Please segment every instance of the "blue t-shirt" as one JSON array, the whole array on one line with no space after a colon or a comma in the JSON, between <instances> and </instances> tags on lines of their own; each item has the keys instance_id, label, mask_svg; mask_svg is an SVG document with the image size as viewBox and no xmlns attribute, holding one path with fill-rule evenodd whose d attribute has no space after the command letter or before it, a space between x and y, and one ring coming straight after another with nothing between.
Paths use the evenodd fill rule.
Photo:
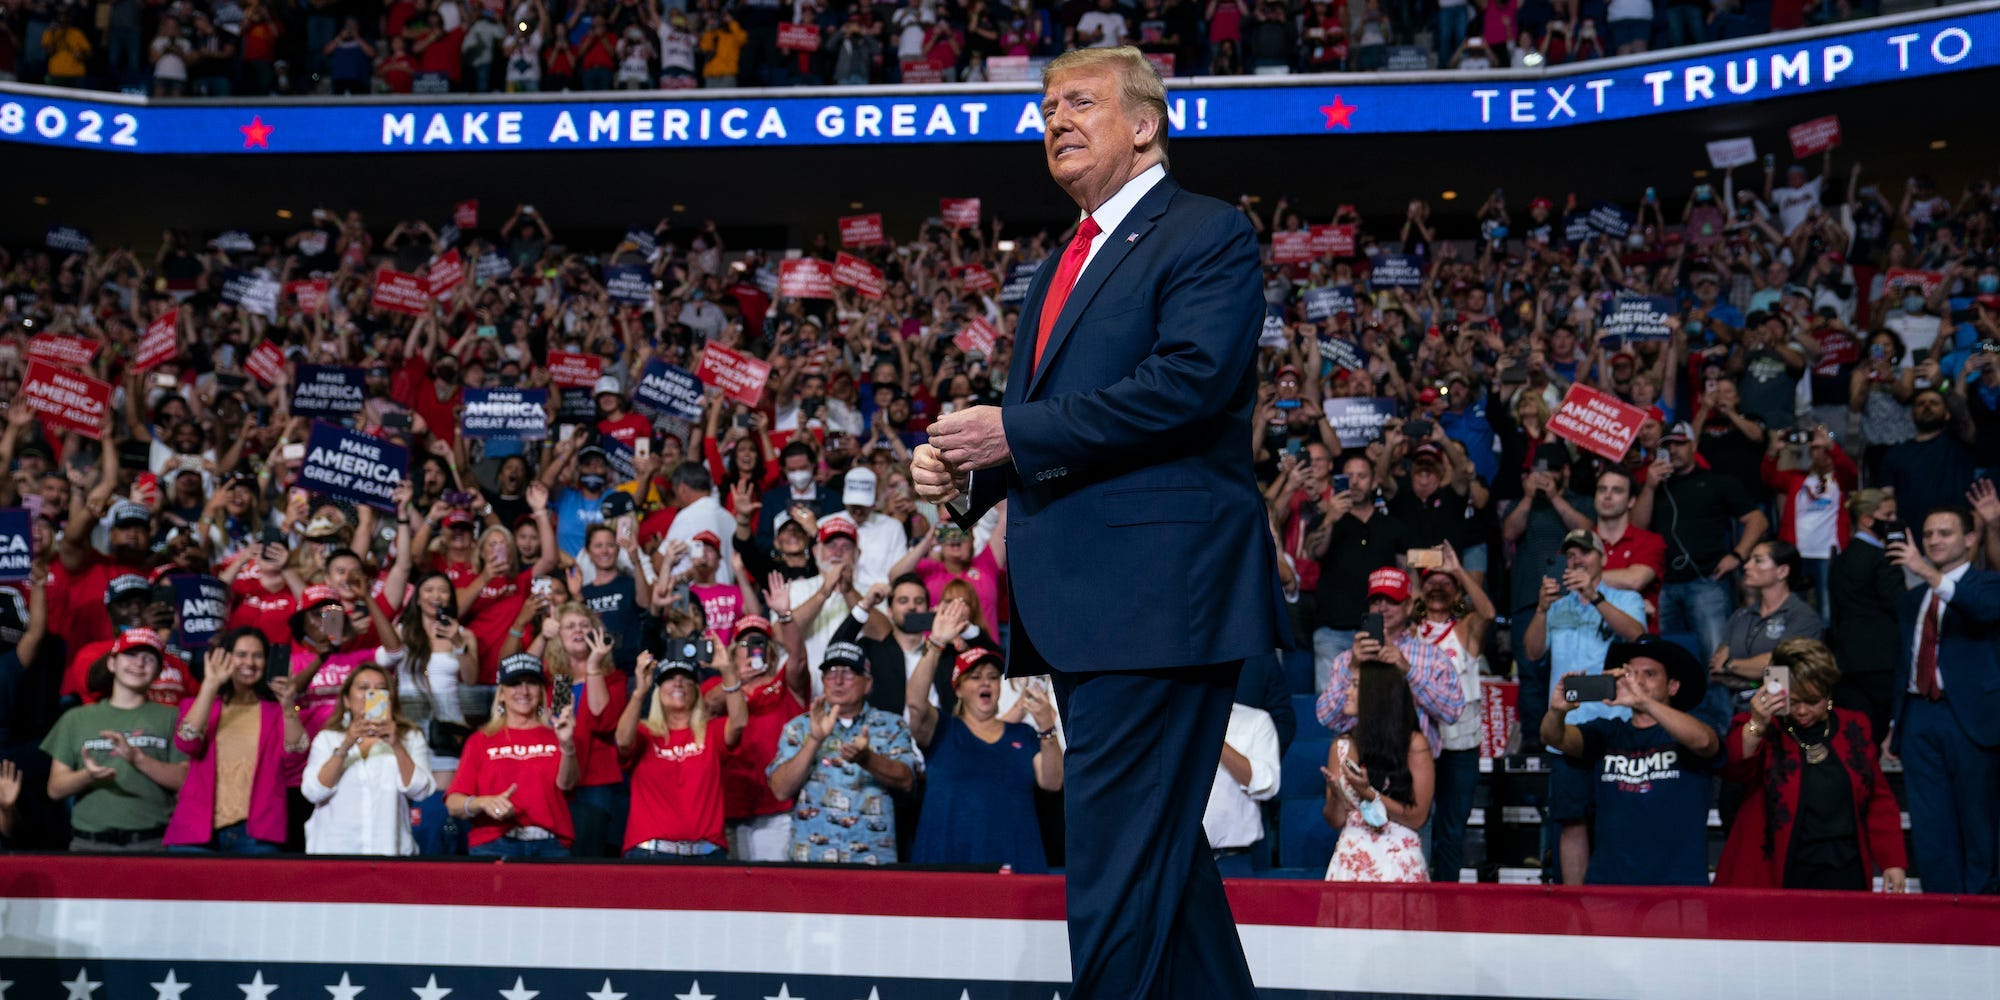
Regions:
<instances>
[{"instance_id":1,"label":"blue t-shirt","mask_svg":"<svg viewBox=\"0 0 2000 1000\"><path fill-rule=\"evenodd\" d=\"M1662 725L1640 728L1622 720L1598 719L1579 726L1585 745L1584 761L1593 782L1596 824L1586 883L1608 885L1708 885L1707 815L1712 761L1677 743Z\"/></svg>"},{"instance_id":2,"label":"blue t-shirt","mask_svg":"<svg viewBox=\"0 0 2000 1000\"><path fill-rule=\"evenodd\" d=\"M555 498L550 507L554 510L559 551L576 554L584 548L589 527L604 520L601 507L602 495L595 499L588 498L578 490L565 488Z\"/></svg>"},{"instance_id":3,"label":"blue t-shirt","mask_svg":"<svg viewBox=\"0 0 2000 1000\"><path fill-rule=\"evenodd\" d=\"M1546 633L1551 665L1550 678L1557 680L1570 673L1598 674L1602 672L1609 647L1616 637L1596 607L1584 602L1578 593L1570 592L1552 604L1547 612ZM1643 623L1645 619L1644 599L1638 592L1600 585L1600 594L1610 606ZM1566 723L1573 725L1604 718L1630 720L1631 709L1597 702L1585 702L1566 716Z\"/></svg>"},{"instance_id":4,"label":"blue t-shirt","mask_svg":"<svg viewBox=\"0 0 2000 1000\"><path fill-rule=\"evenodd\" d=\"M1036 814L1034 760L1042 745L1033 727L1023 723L1007 724L998 742L987 745L953 714L940 717L928 752L925 800L912 850L914 864L1008 864L1015 873L1046 873L1047 865Z\"/></svg>"},{"instance_id":5,"label":"blue t-shirt","mask_svg":"<svg viewBox=\"0 0 2000 1000\"><path fill-rule=\"evenodd\" d=\"M1492 482L1498 473L1498 456L1495 450L1495 433L1487 418L1487 401L1483 396L1461 411L1447 409L1437 420L1447 436L1465 446L1469 460L1478 476L1487 482Z\"/></svg>"}]
</instances>

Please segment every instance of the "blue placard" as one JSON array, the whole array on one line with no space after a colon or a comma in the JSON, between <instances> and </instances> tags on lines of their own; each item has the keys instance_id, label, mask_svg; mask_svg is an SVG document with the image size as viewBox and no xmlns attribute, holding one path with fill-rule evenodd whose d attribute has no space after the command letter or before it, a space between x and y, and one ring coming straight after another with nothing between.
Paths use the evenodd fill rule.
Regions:
<instances>
[{"instance_id":1,"label":"blue placard","mask_svg":"<svg viewBox=\"0 0 2000 1000\"><path fill-rule=\"evenodd\" d=\"M1011 269L999 292L998 300L1001 305L1019 305L1024 302L1039 264L1017 263Z\"/></svg>"},{"instance_id":2,"label":"blue placard","mask_svg":"<svg viewBox=\"0 0 2000 1000\"><path fill-rule=\"evenodd\" d=\"M592 386L564 387L559 389L557 423L564 424L596 425L599 418Z\"/></svg>"},{"instance_id":3,"label":"blue placard","mask_svg":"<svg viewBox=\"0 0 2000 1000\"><path fill-rule=\"evenodd\" d=\"M617 439L608 435L600 435L598 443L605 453L611 469L611 479L615 485L636 479L635 456L632 449Z\"/></svg>"},{"instance_id":4,"label":"blue placard","mask_svg":"<svg viewBox=\"0 0 2000 1000\"><path fill-rule=\"evenodd\" d=\"M176 575L169 578L176 595L178 624L172 637L173 644L182 651L196 653L204 650L223 627L229 608L229 588L215 577L203 575Z\"/></svg>"},{"instance_id":5,"label":"blue placard","mask_svg":"<svg viewBox=\"0 0 2000 1000\"><path fill-rule=\"evenodd\" d=\"M1417 289L1422 287L1424 279L1424 264L1422 259L1412 254L1398 253L1383 253L1372 257L1372 268L1368 275L1368 283L1372 289L1395 288Z\"/></svg>"},{"instance_id":6,"label":"blue placard","mask_svg":"<svg viewBox=\"0 0 2000 1000\"><path fill-rule=\"evenodd\" d=\"M612 300L633 305L645 305L650 302L654 279L650 271L643 266L629 265L613 265L604 267L604 281L606 293Z\"/></svg>"},{"instance_id":7,"label":"blue placard","mask_svg":"<svg viewBox=\"0 0 2000 1000\"><path fill-rule=\"evenodd\" d=\"M1380 439L1383 425L1398 414L1396 400L1388 398L1336 398L1327 400L1322 404L1326 417L1338 435L1343 448L1359 447Z\"/></svg>"},{"instance_id":8,"label":"blue placard","mask_svg":"<svg viewBox=\"0 0 2000 1000\"><path fill-rule=\"evenodd\" d=\"M55 97L11 86L0 91L0 141L142 153L268 155L280 154L955 144L1042 140L1039 87L1025 83L987 87L829 88L800 96L777 90L711 97L698 90L580 101L567 94L536 101L509 96L450 103L309 99L251 104L196 101L157 105L143 99ZM1288 77L1280 85L1252 77L1237 85L1169 83L1169 131L1177 140L1254 136L1326 136L1538 130L1715 108L2000 66L2000 11L1945 7L1706 47L1699 54L1588 62L1554 69L1429 74L1419 79L1340 75Z\"/></svg>"},{"instance_id":9,"label":"blue placard","mask_svg":"<svg viewBox=\"0 0 2000 1000\"><path fill-rule=\"evenodd\" d=\"M701 415L704 392L702 384L692 373L655 358L648 363L633 394L633 402L655 412L692 420L698 419Z\"/></svg>"},{"instance_id":10,"label":"blue placard","mask_svg":"<svg viewBox=\"0 0 2000 1000\"><path fill-rule=\"evenodd\" d=\"M1624 341L1659 340L1670 338L1672 331L1667 322L1677 312L1673 298L1662 296L1646 296L1627 293L1621 293L1604 304L1600 311L1599 333L1608 337L1620 338Z\"/></svg>"},{"instance_id":11,"label":"blue placard","mask_svg":"<svg viewBox=\"0 0 2000 1000\"><path fill-rule=\"evenodd\" d=\"M1592 232L1614 239L1624 239L1630 232L1636 221L1636 216L1633 211L1620 205L1605 201L1600 201L1593 205L1587 217L1588 225Z\"/></svg>"},{"instance_id":12,"label":"blue placard","mask_svg":"<svg viewBox=\"0 0 2000 1000\"><path fill-rule=\"evenodd\" d=\"M311 365L297 365L290 411L295 415L339 419L359 413L366 401L365 370L358 367Z\"/></svg>"},{"instance_id":13,"label":"blue placard","mask_svg":"<svg viewBox=\"0 0 2000 1000\"><path fill-rule=\"evenodd\" d=\"M468 388L462 389L461 428L466 437L505 440L541 440L548 436L547 390L518 388Z\"/></svg>"},{"instance_id":14,"label":"blue placard","mask_svg":"<svg viewBox=\"0 0 2000 1000\"><path fill-rule=\"evenodd\" d=\"M397 485L408 476L409 450L388 441L348 430L336 424L316 420L310 429L305 460L299 472L299 485L312 492L393 512L395 506L391 496Z\"/></svg>"},{"instance_id":15,"label":"blue placard","mask_svg":"<svg viewBox=\"0 0 2000 1000\"><path fill-rule=\"evenodd\" d=\"M1320 337L1319 343L1322 360L1329 362L1338 368L1350 371L1366 371L1366 359L1361 351L1355 344L1343 339L1332 337Z\"/></svg>"},{"instance_id":16,"label":"blue placard","mask_svg":"<svg viewBox=\"0 0 2000 1000\"><path fill-rule=\"evenodd\" d=\"M25 508L0 508L0 581L23 581L29 578L33 558L31 516Z\"/></svg>"},{"instance_id":17,"label":"blue placard","mask_svg":"<svg viewBox=\"0 0 2000 1000\"><path fill-rule=\"evenodd\" d=\"M1330 319L1337 315L1353 315L1356 307L1354 291L1350 285L1307 289L1302 297L1307 320L1322 321Z\"/></svg>"}]
</instances>

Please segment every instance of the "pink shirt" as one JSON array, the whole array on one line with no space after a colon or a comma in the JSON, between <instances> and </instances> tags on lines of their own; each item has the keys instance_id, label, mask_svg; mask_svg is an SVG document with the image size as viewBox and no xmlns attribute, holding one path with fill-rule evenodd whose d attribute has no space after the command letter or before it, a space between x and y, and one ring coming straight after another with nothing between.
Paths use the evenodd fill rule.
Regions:
<instances>
[{"instance_id":1,"label":"pink shirt","mask_svg":"<svg viewBox=\"0 0 2000 1000\"><path fill-rule=\"evenodd\" d=\"M276 701L260 702L260 734L247 825L249 836L268 843L283 844L287 836L286 788L299 786L307 757L306 752L293 753L284 749L284 723L282 710ZM190 767L163 840L168 845L206 845L214 838L216 763L209 742L219 724L222 706L218 699L212 703L200 737L192 741L182 738L177 728L173 744L190 758ZM183 702L182 723L187 723L186 712L194 706L194 698Z\"/></svg>"},{"instance_id":2,"label":"pink shirt","mask_svg":"<svg viewBox=\"0 0 2000 1000\"><path fill-rule=\"evenodd\" d=\"M375 650L371 649L333 654L307 682L297 699L301 721L309 740L322 730L337 711L340 691L347 678L358 665L373 664ZM294 675L311 666L318 654L303 647L294 647L291 668Z\"/></svg>"},{"instance_id":3,"label":"pink shirt","mask_svg":"<svg viewBox=\"0 0 2000 1000\"><path fill-rule=\"evenodd\" d=\"M977 554L963 576L957 576L951 573L942 562L929 559L920 560L915 571L923 580L930 593L933 609L941 601L944 587L956 579L963 579L973 587L978 597L983 618L990 625L995 627L1008 620L1008 609L1003 602L1005 590L1005 573L987 547Z\"/></svg>"}]
</instances>

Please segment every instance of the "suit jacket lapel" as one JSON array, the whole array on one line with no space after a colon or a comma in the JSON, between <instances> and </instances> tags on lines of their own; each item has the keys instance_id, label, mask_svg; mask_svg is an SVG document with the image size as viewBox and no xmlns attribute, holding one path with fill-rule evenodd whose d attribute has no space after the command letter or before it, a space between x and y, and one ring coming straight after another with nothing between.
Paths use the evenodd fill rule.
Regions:
<instances>
[{"instance_id":1,"label":"suit jacket lapel","mask_svg":"<svg viewBox=\"0 0 2000 1000\"><path fill-rule=\"evenodd\" d=\"M1006 389L1003 394L1003 403L1025 401L1030 383L1036 335L1042 303L1060 257L1059 253L1044 259L1026 292L1014 330L1014 343Z\"/></svg>"},{"instance_id":2,"label":"suit jacket lapel","mask_svg":"<svg viewBox=\"0 0 2000 1000\"><path fill-rule=\"evenodd\" d=\"M1179 187L1170 175L1161 179L1134 207L1116 229L1108 233L1104 244L1079 276L1051 330L1041 364L1034 368L1023 399L1030 398L1041 382L1082 313L1140 239L1149 233ZM1027 353L1032 357L1034 344L1030 340ZM1040 297L1036 317L1038 323Z\"/></svg>"}]
</instances>

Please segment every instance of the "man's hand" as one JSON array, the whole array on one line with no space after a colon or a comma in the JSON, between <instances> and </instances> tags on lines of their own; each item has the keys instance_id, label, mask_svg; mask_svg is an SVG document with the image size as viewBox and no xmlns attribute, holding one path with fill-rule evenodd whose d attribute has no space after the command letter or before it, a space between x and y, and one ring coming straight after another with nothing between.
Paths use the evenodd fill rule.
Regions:
<instances>
[{"instance_id":1,"label":"man's hand","mask_svg":"<svg viewBox=\"0 0 2000 1000\"><path fill-rule=\"evenodd\" d=\"M1610 703L1615 706L1629 708L1639 714L1649 714L1654 702L1630 675L1626 674L1621 668L1605 672L1617 675L1616 694Z\"/></svg>"},{"instance_id":2,"label":"man's hand","mask_svg":"<svg viewBox=\"0 0 2000 1000\"><path fill-rule=\"evenodd\" d=\"M940 451L945 462L953 469L968 471L994 467L1007 463L1011 458L999 407L982 405L971 407L943 416L929 426L930 443Z\"/></svg>"},{"instance_id":3,"label":"man's hand","mask_svg":"<svg viewBox=\"0 0 2000 1000\"><path fill-rule=\"evenodd\" d=\"M929 503L946 504L969 491L969 477L947 462L937 446L927 443L919 445L913 452L911 470L914 489L918 499Z\"/></svg>"},{"instance_id":4,"label":"man's hand","mask_svg":"<svg viewBox=\"0 0 2000 1000\"><path fill-rule=\"evenodd\" d=\"M1564 674L1552 687L1549 710L1566 713L1579 707L1580 703L1572 701L1568 698L1565 690L1567 681L1572 678L1582 676L1582 672L1572 672Z\"/></svg>"},{"instance_id":5,"label":"man's hand","mask_svg":"<svg viewBox=\"0 0 2000 1000\"><path fill-rule=\"evenodd\" d=\"M865 767L872 754L869 743L868 733L865 726L859 726L853 738L843 744L839 751L843 760L858 767Z\"/></svg>"},{"instance_id":6,"label":"man's hand","mask_svg":"<svg viewBox=\"0 0 2000 1000\"><path fill-rule=\"evenodd\" d=\"M1915 546L1907 542L1896 542L1888 545L1885 550L1891 564L1909 571L1924 580L1929 586L1936 587L1944 577Z\"/></svg>"}]
</instances>

